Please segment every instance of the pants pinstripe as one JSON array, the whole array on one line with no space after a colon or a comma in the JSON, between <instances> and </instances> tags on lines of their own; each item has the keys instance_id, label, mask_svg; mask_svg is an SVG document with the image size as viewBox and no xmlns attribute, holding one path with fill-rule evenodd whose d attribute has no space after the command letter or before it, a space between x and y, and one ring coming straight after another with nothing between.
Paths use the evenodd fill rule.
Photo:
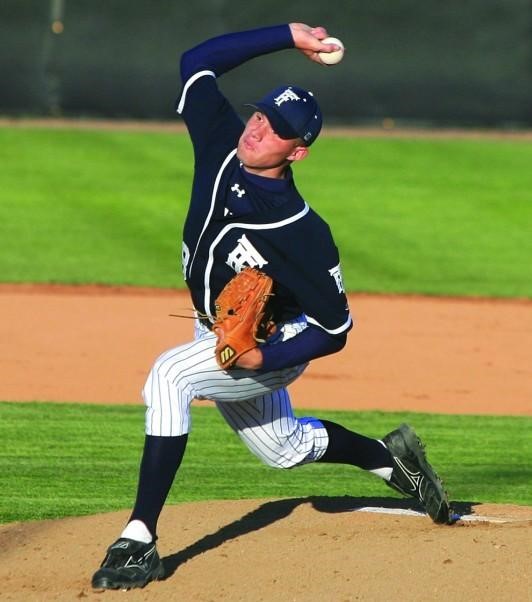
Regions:
<instances>
[{"instance_id":1,"label":"pants pinstripe","mask_svg":"<svg viewBox=\"0 0 532 602\"><path fill-rule=\"evenodd\" d=\"M195 330L195 340L166 351L155 362L149 374L143 390L143 395L146 406L146 434L158 436L178 436L189 432L191 427L190 405L194 399L210 399L214 401L225 420L247 446L249 450L265 463L271 467L287 468L318 460L325 452L328 442L327 432L319 420L309 417L297 418L294 414L286 387L303 373L306 365L268 373L263 373L240 369L220 370L213 355L216 342L215 335L196 321ZM272 344L288 339L307 326L303 317L286 323L280 328Z\"/></svg>"}]
</instances>

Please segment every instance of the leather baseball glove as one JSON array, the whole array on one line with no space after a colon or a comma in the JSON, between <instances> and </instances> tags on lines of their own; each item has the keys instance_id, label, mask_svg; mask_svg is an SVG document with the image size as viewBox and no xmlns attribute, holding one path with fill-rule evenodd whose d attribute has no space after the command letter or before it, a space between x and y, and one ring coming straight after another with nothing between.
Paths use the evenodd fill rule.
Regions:
<instances>
[{"instance_id":1,"label":"leather baseball glove","mask_svg":"<svg viewBox=\"0 0 532 602\"><path fill-rule=\"evenodd\" d=\"M213 331L218 339L215 351L217 362L222 369L226 369L234 365L237 359L245 352L255 347L261 340L260 335L269 331L272 324L265 319L266 305L272 293L273 281L269 276L255 268L246 267L229 281L215 300L216 319L213 325Z\"/></svg>"}]
</instances>

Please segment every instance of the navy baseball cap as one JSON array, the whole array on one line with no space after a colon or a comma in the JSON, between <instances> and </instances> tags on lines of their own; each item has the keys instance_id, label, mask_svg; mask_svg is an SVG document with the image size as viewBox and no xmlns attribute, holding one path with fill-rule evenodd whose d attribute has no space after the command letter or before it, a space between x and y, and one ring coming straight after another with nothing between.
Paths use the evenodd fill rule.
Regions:
<instances>
[{"instance_id":1,"label":"navy baseball cap","mask_svg":"<svg viewBox=\"0 0 532 602\"><path fill-rule=\"evenodd\" d=\"M301 138L306 146L310 146L319 135L322 125L322 114L318 104L312 93L294 85L284 85L273 90L258 102L246 105L255 108L266 115L274 131L280 138L287 139Z\"/></svg>"}]
</instances>

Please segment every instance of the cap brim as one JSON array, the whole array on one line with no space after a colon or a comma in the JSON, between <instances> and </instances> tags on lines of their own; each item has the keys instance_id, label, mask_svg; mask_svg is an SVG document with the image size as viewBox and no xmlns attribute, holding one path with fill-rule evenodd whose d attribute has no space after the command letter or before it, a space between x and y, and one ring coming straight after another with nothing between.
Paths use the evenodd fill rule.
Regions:
<instances>
[{"instance_id":1,"label":"cap brim","mask_svg":"<svg viewBox=\"0 0 532 602\"><path fill-rule=\"evenodd\" d=\"M299 135L277 111L271 107L258 101L256 104L247 103L243 106L251 107L265 114L267 117L273 129L278 136L283 139L296 139L300 137Z\"/></svg>"}]
</instances>

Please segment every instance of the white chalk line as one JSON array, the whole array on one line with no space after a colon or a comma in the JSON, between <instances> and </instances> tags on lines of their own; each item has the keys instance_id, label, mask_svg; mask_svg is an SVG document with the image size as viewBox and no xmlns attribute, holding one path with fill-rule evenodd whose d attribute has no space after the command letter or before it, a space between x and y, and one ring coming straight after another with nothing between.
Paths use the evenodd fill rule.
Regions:
<instances>
[{"instance_id":1,"label":"white chalk line","mask_svg":"<svg viewBox=\"0 0 532 602\"><path fill-rule=\"evenodd\" d=\"M407 516L416 517L428 517L427 513L408 509L396 508L374 507L357 507L352 509L353 512L362 512L380 514ZM476 522L497 523L501 524L506 523L525 522L529 522L532 518L488 517L490 516L472 515L474 514L462 515L457 514L452 517L456 520L459 520L463 522Z\"/></svg>"}]
</instances>

